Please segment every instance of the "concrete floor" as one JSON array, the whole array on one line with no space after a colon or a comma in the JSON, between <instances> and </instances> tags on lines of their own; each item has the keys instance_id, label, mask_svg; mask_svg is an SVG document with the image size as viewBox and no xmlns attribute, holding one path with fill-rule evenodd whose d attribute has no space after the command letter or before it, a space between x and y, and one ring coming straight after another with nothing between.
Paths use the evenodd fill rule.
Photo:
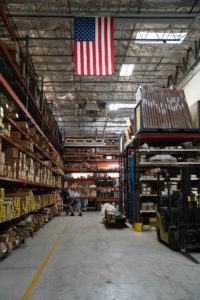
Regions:
<instances>
[{"instance_id":1,"label":"concrete floor","mask_svg":"<svg viewBox=\"0 0 200 300\"><path fill-rule=\"evenodd\" d=\"M38 281L29 299L34 300L132 300L143 299L154 300L158 299L167 300L200 300L200 265L196 265L179 254L174 252L157 242L155 232L135 233L128 228L122 229L106 229L100 221L99 213L89 212L82 217L72 217L71 222L65 232L61 233L69 217L60 216L54 219L37 233L33 239L29 238L26 243L15 250L5 259L0 262L0 300L16 300L21 299L39 268L59 235L61 235L61 240Z\"/></svg>"}]
</instances>

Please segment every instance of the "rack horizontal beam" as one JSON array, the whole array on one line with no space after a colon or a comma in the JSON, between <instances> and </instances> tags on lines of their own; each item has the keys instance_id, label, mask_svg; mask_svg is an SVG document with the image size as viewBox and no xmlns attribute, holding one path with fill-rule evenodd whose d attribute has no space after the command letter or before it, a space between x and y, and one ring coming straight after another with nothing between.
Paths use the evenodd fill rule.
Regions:
<instances>
[{"instance_id":1,"label":"rack horizontal beam","mask_svg":"<svg viewBox=\"0 0 200 300\"><path fill-rule=\"evenodd\" d=\"M3 183L3 182L6 183L6 182L9 183L15 183L22 184L24 186L28 185L29 186L45 187L55 189L60 189L60 188L52 186L51 186L44 184L30 182L26 180L17 179L6 177L2 177L2 175L0 178L0 182Z\"/></svg>"}]
</instances>

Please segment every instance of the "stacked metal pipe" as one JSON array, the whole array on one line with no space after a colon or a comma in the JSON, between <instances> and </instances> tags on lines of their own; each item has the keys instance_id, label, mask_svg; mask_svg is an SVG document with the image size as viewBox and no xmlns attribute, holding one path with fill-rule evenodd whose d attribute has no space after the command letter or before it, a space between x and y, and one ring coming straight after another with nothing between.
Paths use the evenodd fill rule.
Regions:
<instances>
[{"instance_id":1,"label":"stacked metal pipe","mask_svg":"<svg viewBox=\"0 0 200 300\"><path fill-rule=\"evenodd\" d=\"M164 88L157 87L150 85L143 85L138 88L136 96L137 102L141 100L142 110L143 124L143 128L165 128L188 129L194 128L193 122L185 96L184 91L180 90Z\"/></svg>"}]
</instances>

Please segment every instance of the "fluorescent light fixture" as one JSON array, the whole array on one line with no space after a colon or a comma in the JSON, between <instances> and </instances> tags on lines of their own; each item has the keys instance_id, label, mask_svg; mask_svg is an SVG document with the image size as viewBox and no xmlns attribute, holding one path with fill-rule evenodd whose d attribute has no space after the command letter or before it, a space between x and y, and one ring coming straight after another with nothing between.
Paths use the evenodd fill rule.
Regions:
<instances>
[{"instance_id":1,"label":"fluorescent light fixture","mask_svg":"<svg viewBox=\"0 0 200 300\"><path fill-rule=\"evenodd\" d=\"M116 103L114 104L110 104L109 110L117 110L122 108L126 109L133 108L137 105L134 103L129 104L125 103Z\"/></svg>"},{"instance_id":2,"label":"fluorescent light fixture","mask_svg":"<svg viewBox=\"0 0 200 300\"><path fill-rule=\"evenodd\" d=\"M176 33L168 32L147 32L139 31L136 36L136 40L135 43L169 43L178 44L182 43L186 36L187 36L187 32ZM138 42L137 40L138 38Z\"/></svg>"},{"instance_id":3,"label":"fluorescent light fixture","mask_svg":"<svg viewBox=\"0 0 200 300\"><path fill-rule=\"evenodd\" d=\"M134 64L122 64L121 70L120 72L120 76L131 76L132 72L134 68Z\"/></svg>"}]
</instances>

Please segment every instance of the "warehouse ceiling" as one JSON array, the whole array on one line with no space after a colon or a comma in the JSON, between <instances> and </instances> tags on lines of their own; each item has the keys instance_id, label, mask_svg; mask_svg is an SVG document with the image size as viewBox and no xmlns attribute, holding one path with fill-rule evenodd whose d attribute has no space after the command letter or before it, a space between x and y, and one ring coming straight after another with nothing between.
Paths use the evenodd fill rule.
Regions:
<instances>
[{"instance_id":1,"label":"warehouse ceiling","mask_svg":"<svg viewBox=\"0 0 200 300\"><path fill-rule=\"evenodd\" d=\"M25 36L29 35L29 53L39 84L44 80L44 90L46 98L60 127L63 136L80 135L105 135L113 133L119 134L126 129L126 118L133 115L133 108L129 108L127 104L135 104L135 93L140 84L149 83L166 87L168 76L174 72L177 66L181 64L188 48L193 46L195 41L199 39L200 22L199 21L200 1L188 0L184 1L176 0L100 0L96 1L90 0L9 0L4 0L2 4L21 45L25 50ZM74 75L73 22L73 16L98 16L114 16L115 75L106 76L86 76ZM131 76L120 76L121 64L134 64L134 69ZM85 109L87 103L96 103L99 108L97 112L89 112ZM167 33L177 42L166 43ZM120 104L122 108L111 110L111 104ZM145 36L140 32L152 33ZM161 43L154 43L158 38ZM179 39L184 36L182 43ZM138 35L140 39L137 42ZM125 103L127 107L123 107Z\"/></svg>"}]
</instances>

